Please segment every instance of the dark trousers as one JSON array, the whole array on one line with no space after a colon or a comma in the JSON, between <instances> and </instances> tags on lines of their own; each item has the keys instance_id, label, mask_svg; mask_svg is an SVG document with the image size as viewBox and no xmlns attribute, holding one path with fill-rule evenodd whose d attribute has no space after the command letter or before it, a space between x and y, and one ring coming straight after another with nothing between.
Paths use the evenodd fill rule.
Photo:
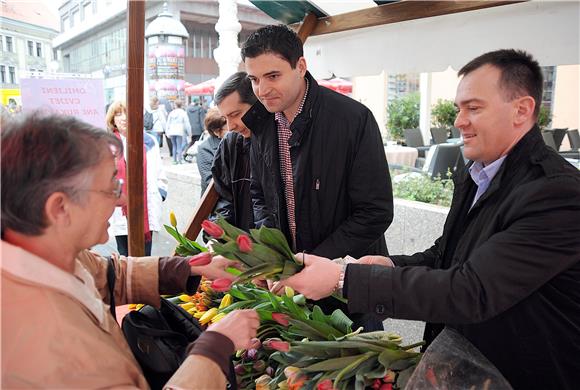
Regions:
<instances>
[{"instance_id":1,"label":"dark trousers","mask_svg":"<svg viewBox=\"0 0 580 390\"><path fill-rule=\"evenodd\" d=\"M169 151L170 157L173 157L173 153L172 148L173 150L171 138L166 135L165 134L165 138L167 142L167 144Z\"/></svg>"},{"instance_id":2,"label":"dark trousers","mask_svg":"<svg viewBox=\"0 0 580 390\"><path fill-rule=\"evenodd\" d=\"M128 236L126 235L123 235L119 236L115 236L117 247L119 254L124 256L128 256ZM145 256L151 256L152 240L148 241L145 241ZM151 232L152 237L153 236L153 232Z\"/></svg>"}]
</instances>

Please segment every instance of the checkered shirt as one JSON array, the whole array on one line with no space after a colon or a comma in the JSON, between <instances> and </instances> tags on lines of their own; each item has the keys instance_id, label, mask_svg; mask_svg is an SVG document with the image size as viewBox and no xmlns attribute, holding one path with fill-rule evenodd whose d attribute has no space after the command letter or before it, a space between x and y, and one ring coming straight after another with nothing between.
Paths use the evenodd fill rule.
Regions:
<instances>
[{"instance_id":1,"label":"checkered shirt","mask_svg":"<svg viewBox=\"0 0 580 390\"><path fill-rule=\"evenodd\" d=\"M292 134L290 127L291 124L285 116L283 112L276 112L275 117L277 127L279 146L280 168L281 175L284 183L284 191L286 200L288 223L292 239L293 248L296 248L296 232L295 209L295 201L293 175L292 164L290 153L290 149L288 141ZM295 118L302 112L308 93L309 83L306 78L306 88L304 96L298 108Z\"/></svg>"}]
</instances>

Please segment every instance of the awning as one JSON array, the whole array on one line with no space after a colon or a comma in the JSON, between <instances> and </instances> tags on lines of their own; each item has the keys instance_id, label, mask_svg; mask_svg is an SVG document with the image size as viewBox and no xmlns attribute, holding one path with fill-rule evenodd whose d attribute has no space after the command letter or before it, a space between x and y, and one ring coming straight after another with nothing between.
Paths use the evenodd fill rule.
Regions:
<instances>
[{"instance_id":1,"label":"awning","mask_svg":"<svg viewBox=\"0 0 580 390\"><path fill-rule=\"evenodd\" d=\"M187 96L194 95L213 95L215 88L216 79L212 78L201 83L187 86L184 90Z\"/></svg>"},{"instance_id":2,"label":"awning","mask_svg":"<svg viewBox=\"0 0 580 390\"><path fill-rule=\"evenodd\" d=\"M523 49L533 54L543 66L574 64L580 64L580 35L578 29L580 22L580 1L533 1L504 5L510 2L446 2L436 1L430 2L404 1L383 5L346 14L320 18L313 32L305 43L305 55L309 69L316 78L329 78L333 74L346 77L378 74L384 70L390 73L414 73L442 71L450 66L456 70L473 58L485 52L505 48ZM283 2L286 8L291 10L294 3L299 3L303 9L306 2L319 11L326 1ZM484 5L494 3L494 7L461 12L475 4ZM268 12L259 1L252 1L255 5ZM373 25L373 27L355 28L359 25ZM424 10L418 8L417 3L422 3ZM279 16L280 21L287 20ZM347 31L326 33L341 30Z\"/></svg>"}]
</instances>

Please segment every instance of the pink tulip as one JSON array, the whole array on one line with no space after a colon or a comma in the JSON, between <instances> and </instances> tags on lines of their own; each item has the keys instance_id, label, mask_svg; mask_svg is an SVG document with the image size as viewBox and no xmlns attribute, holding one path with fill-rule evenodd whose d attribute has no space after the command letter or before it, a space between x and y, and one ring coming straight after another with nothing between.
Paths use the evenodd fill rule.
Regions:
<instances>
[{"instance_id":1,"label":"pink tulip","mask_svg":"<svg viewBox=\"0 0 580 390\"><path fill-rule=\"evenodd\" d=\"M281 325L286 327L287 326L289 325L289 318L291 318L287 315L282 313L272 313L272 317L274 321Z\"/></svg>"},{"instance_id":2,"label":"pink tulip","mask_svg":"<svg viewBox=\"0 0 580 390\"><path fill-rule=\"evenodd\" d=\"M334 388L333 383L331 379L326 379L317 384L317 390L334 390Z\"/></svg>"},{"instance_id":3,"label":"pink tulip","mask_svg":"<svg viewBox=\"0 0 580 390\"><path fill-rule=\"evenodd\" d=\"M211 285L211 288L215 291L220 292L224 292L229 290L231 286L232 281L230 279L224 278L221 278L214 280Z\"/></svg>"},{"instance_id":4,"label":"pink tulip","mask_svg":"<svg viewBox=\"0 0 580 390\"><path fill-rule=\"evenodd\" d=\"M276 338L271 338L273 339L268 339L263 342L262 345L267 349L271 349L283 352L288 352L290 349L290 344L281 340Z\"/></svg>"},{"instance_id":5,"label":"pink tulip","mask_svg":"<svg viewBox=\"0 0 580 390\"><path fill-rule=\"evenodd\" d=\"M210 264L212 260L212 256L211 253L207 252L202 252L190 258L188 262L190 266L204 266Z\"/></svg>"},{"instance_id":6,"label":"pink tulip","mask_svg":"<svg viewBox=\"0 0 580 390\"><path fill-rule=\"evenodd\" d=\"M237 237L236 241L240 251L246 253L250 253L252 250L252 241L247 235L241 234Z\"/></svg>"},{"instance_id":7,"label":"pink tulip","mask_svg":"<svg viewBox=\"0 0 580 390\"><path fill-rule=\"evenodd\" d=\"M211 236L217 239L221 239L224 235L224 231L220 226L215 223L208 220L204 220L201 225L203 229L204 230Z\"/></svg>"}]
</instances>

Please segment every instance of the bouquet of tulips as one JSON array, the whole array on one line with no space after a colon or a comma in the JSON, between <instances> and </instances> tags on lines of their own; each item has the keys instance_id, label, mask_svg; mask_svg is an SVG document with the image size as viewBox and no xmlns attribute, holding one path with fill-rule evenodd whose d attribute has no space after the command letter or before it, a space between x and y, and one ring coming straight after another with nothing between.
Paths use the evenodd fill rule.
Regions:
<instances>
[{"instance_id":1,"label":"bouquet of tulips","mask_svg":"<svg viewBox=\"0 0 580 390\"><path fill-rule=\"evenodd\" d=\"M304 267L292 252L283 233L279 230L262 226L260 229L250 229L250 234L228 223L223 217L219 216L215 223L207 220L202 223L202 227L206 233L212 237L211 246L213 253L242 263L246 266L246 270L238 276L237 283L242 283L257 278L278 280L286 278L300 271Z\"/></svg>"}]
</instances>

